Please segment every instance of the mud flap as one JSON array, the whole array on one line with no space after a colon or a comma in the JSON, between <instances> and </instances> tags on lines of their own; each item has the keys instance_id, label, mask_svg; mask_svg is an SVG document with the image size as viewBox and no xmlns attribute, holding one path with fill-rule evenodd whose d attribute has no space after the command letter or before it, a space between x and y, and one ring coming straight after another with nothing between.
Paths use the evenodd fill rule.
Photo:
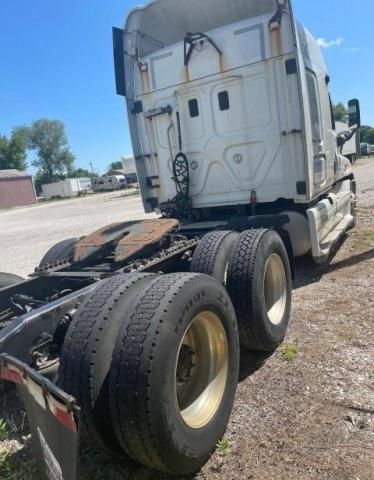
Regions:
<instances>
[{"instance_id":1,"label":"mud flap","mask_svg":"<svg viewBox=\"0 0 374 480\"><path fill-rule=\"evenodd\" d=\"M78 423L80 410L74 398L68 395L48 380L20 361L3 353L0 357L0 378L15 383L19 394L23 401L27 414L32 436L34 450L42 473L46 480L77 480L77 467L79 443L79 432Z\"/></svg>"}]
</instances>

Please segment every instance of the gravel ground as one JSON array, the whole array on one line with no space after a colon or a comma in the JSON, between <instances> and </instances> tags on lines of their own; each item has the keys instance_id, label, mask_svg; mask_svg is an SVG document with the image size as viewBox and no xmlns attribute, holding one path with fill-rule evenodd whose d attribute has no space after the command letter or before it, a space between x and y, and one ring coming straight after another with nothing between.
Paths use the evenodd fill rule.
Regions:
<instances>
[{"instance_id":1,"label":"gravel ground","mask_svg":"<svg viewBox=\"0 0 374 480\"><path fill-rule=\"evenodd\" d=\"M46 251L57 242L66 238L79 237L86 235L108 224L123 221L146 218L139 195L125 196L124 191L111 193L94 195L76 199L42 203L38 205L13 209L0 212L0 271L26 276L32 272Z\"/></svg>"},{"instance_id":2,"label":"gravel ground","mask_svg":"<svg viewBox=\"0 0 374 480\"><path fill-rule=\"evenodd\" d=\"M308 260L300 260L297 265L297 277L294 283L292 319L285 343L271 357L242 351L240 380L233 413L226 435L227 448L218 449L199 473L187 480L269 480L273 479L324 480L372 480L374 476L374 338L374 159L360 161L355 168L359 189L358 220L357 227L350 232L336 255L329 265L317 268ZM0 478L11 480L38 480L24 417L16 400L10 396L2 398L3 412L0 405L0 417L6 415L8 434L7 439L0 443ZM79 478L83 480L170 480L167 476L156 473L128 462L119 463L99 451L83 446L81 454L81 473Z\"/></svg>"}]
</instances>

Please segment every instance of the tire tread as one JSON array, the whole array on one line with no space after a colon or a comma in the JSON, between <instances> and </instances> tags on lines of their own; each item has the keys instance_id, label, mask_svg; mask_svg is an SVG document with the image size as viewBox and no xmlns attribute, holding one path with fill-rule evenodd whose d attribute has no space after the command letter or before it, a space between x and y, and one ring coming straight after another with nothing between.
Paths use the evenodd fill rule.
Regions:
<instances>
[{"instance_id":1,"label":"tire tread","mask_svg":"<svg viewBox=\"0 0 374 480\"><path fill-rule=\"evenodd\" d=\"M258 250L262 239L268 230L264 229L254 229L243 232L238 238L233 247L229 265L228 274L229 281L228 286L228 290L233 303L236 308L240 338L242 345L249 349L254 349L265 348L261 340L258 336L254 323L243 320L249 314L254 315L255 302L253 289L255 270L255 264Z\"/></svg>"},{"instance_id":2,"label":"tire tread","mask_svg":"<svg viewBox=\"0 0 374 480\"><path fill-rule=\"evenodd\" d=\"M119 450L114 434L111 434L111 428L108 424L108 439L111 444L108 446L96 428L94 410L97 395L95 393L94 370L101 358L96 358L96 350L98 343L102 341L106 333L106 327L110 321L112 312L120 301L142 282L154 276L142 273L135 274L118 275L103 281L83 303L74 316L65 338L60 361L60 376L59 383L65 391L78 399L82 407L81 420L84 431L102 445ZM105 415L109 416L109 406ZM115 339L113 339L113 349L115 344Z\"/></svg>"},{"instance_id":3,"label":"tire tread","mask_svg":"<svg viewBox=\"0 0 374 480\"><path fill-rule=\"evenodd\" d=\"M171 298L177 294L186 284L194 279L196 275L181 273L160 276L156 281L145 286L139 294L138 302L133 311L126 328L126 332L114 352L111 373L111 385L110 392L113 396L111 400L112 417L118 419L115 425L117 436L121 445L130 457L147 466L165 471L173 472L173 468L159 452L155 432L162 430L161 426L151 422L151 400L148 389L148 384L153 356L152 352L156 348L158 331L163 321L162 308L161 302L167 297ZM147 366L143 365L140 373L141 357L147 349L146 342L149 347ZM134 405L134 408L130 416L124 402ZM125 389L119 390L113 386L126 385ZM154 316L159 318L158 325L153 322ZM146 408L141 404L146 402ZM127 354L131 349L131 355Z\"/></svg>"}]
</instances>

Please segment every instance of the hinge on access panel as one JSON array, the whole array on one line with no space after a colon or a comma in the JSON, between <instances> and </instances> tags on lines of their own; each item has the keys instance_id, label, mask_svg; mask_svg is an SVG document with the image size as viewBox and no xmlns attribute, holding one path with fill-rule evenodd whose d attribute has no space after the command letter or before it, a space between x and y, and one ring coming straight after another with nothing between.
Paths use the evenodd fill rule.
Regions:
<instances>
[{"instance_id":1,"label":"hinge on access panel","mask_svg":"<svg viewBox=\"0 0 374 480\"><path fill-rule=\"evenodd\" d=\"M159 176L157 175L153 175L155 176L150 176L146 177L146 179L147 187L152 189L157 188L161 188L159 184L157 183L153 183L159 180Z\"/></svg>"},{"instance_id":2,"label":"hinge on access panel","mask_svg":"<svg viewBox=\"0 0 374 480\"><path fill-rule=\"evenodd\" d=\"M298 181L296 184L297 194L300 195L306 195L306 182L304 181Z\"/></svg>"},{"instance_id":3,"label":"hinge on access panel","mask_svg":"<svg viewBox=\"0 0 374 480\"><path fill-rule=\"evenodd\" d=\"M143 106L142 101L134 101L131 110L132 115L133 114L138 114L143 112Z\"/></svg>"},{"instance_id":4,"label":"hinge on access panel","mask_svg":"<svg viewBox=\"0 0 374 480\"><path fill-rule=\"evenodd\" d=\"M285 61L286 71L287 75L296 74L297 74L297 63L296 58L292 58Z\"/></svg>"},{"instance_id":5,"label":"hinge on access panel","mask_svg":"<svg viewBox=\"0 0 374 480\"><path fill-rule=\"evenodd\" d=\"M303 132L303 130L297 129L293 129L289 131L283 131L281 132L282 136L285 136L293 134L298 134Z\"/></svg>"}]
</instances>

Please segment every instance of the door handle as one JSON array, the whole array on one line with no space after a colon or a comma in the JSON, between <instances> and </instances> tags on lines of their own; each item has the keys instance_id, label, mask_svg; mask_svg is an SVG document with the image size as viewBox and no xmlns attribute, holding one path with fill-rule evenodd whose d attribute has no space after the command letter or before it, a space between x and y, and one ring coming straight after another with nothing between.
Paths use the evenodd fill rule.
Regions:
<instances>
[{"instance_id":1,"label":"door handle","mask_svg":"<svg viewBox=\"0 0 374 480\"><path fill-rule=\"evenodd\" d=\"M162 107L151 110L149 110L145 112L144 113L145 118L150 119L151 119L156 116L164 114L171 114L172 112L172 107L169 105L165 106L167 107Z\"/></svg>"},{"instance_id":2,"label":"door handle","mask_svg":"<svg viewBox=\"0 0 374 480\"><path fill-rule=\"evenodd\" d=\"M303 130L297 129L293 129L289 131L282 131L282 136L285 136L293 134L298 134L303 132Z\"/></svg>"}]
</instances>

